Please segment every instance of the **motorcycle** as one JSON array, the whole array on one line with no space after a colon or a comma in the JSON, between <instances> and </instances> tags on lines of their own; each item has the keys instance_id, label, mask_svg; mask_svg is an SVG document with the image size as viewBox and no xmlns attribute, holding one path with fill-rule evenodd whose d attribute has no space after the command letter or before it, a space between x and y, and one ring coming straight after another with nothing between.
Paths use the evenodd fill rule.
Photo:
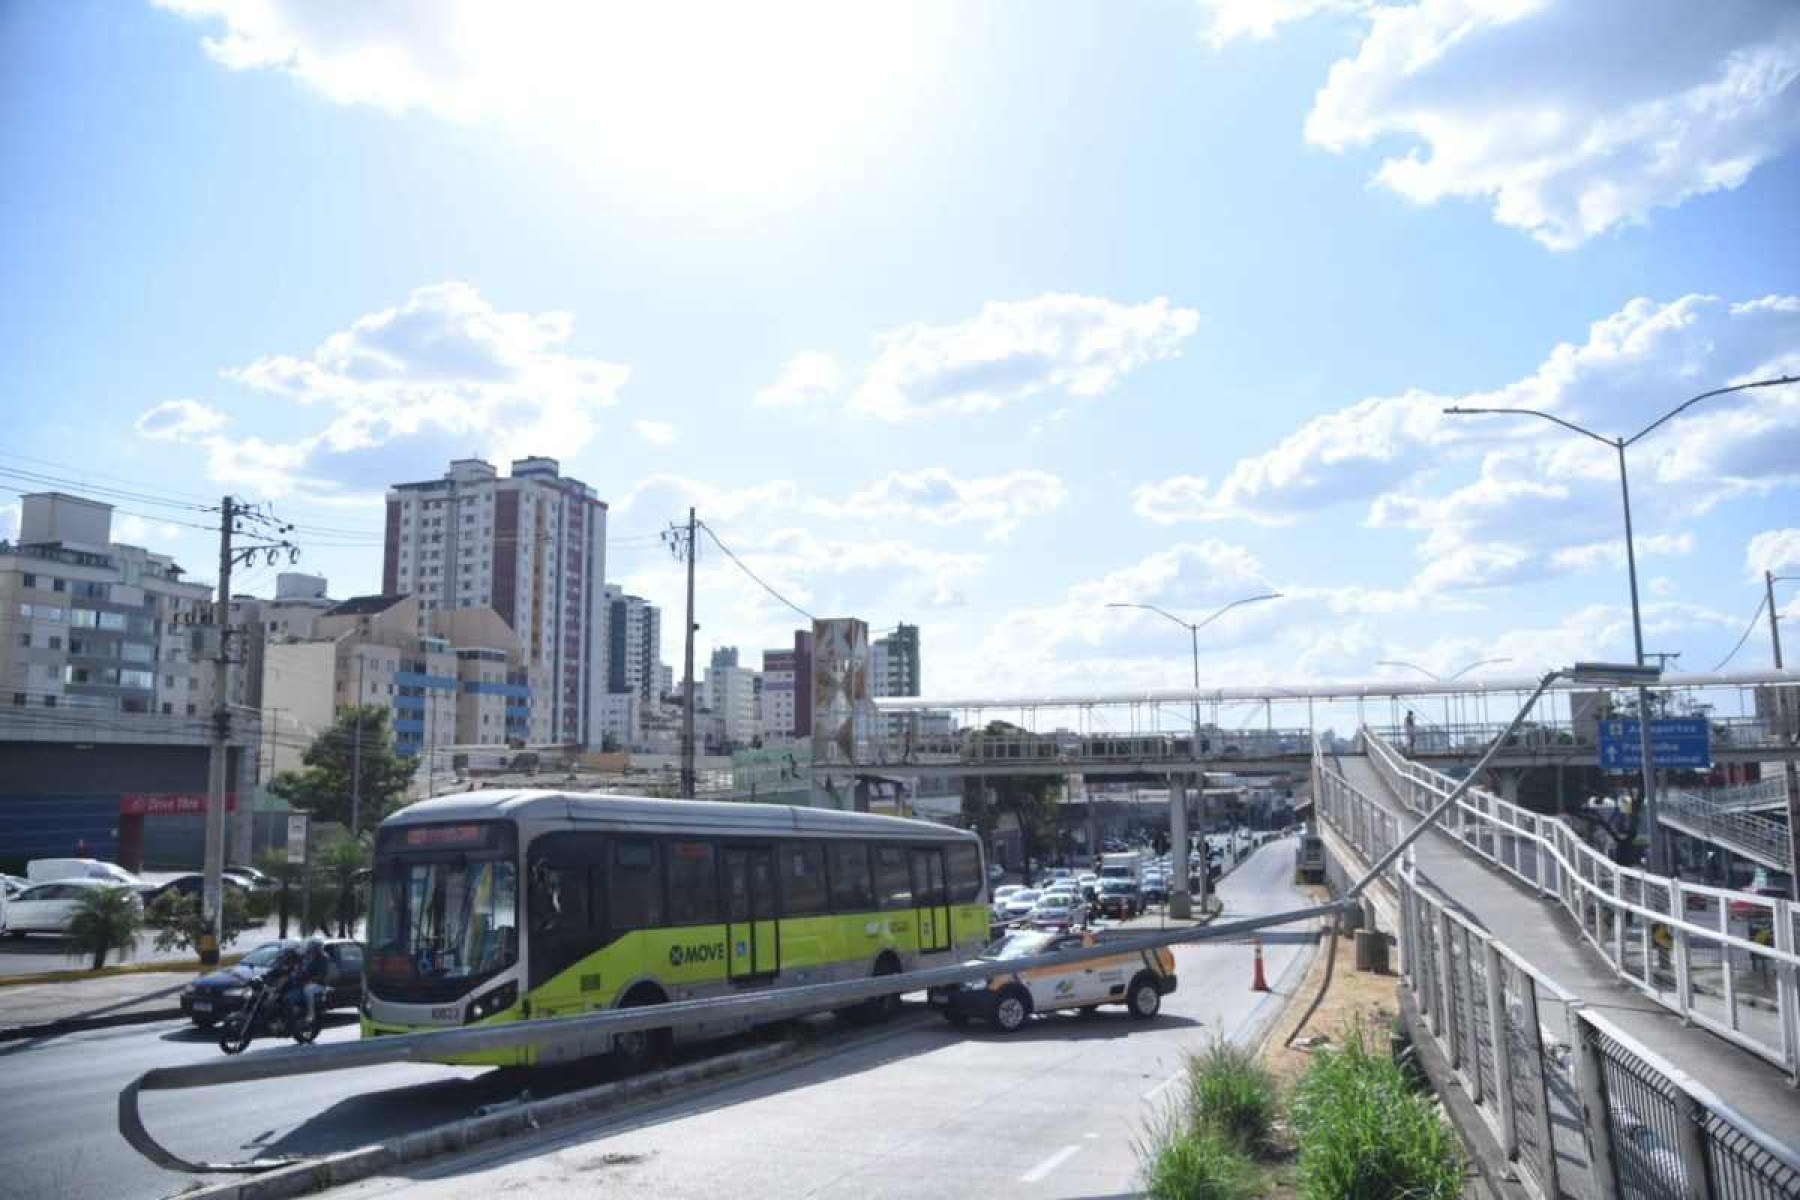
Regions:
<instances>
[{"instance_id":1,"label":"motorcycle","mask_svg":"<svg viewBox=\"0 0 1800 1200\"><path fill-rule=\"evenodd\" d=\"M296 1022L282 998L290 978L287 972L272 970L248 982L250 994L242 1008L221 1020L218 1041L219 1048L229 1056L241 1053L260 1031L270 1036L291 1037L300 1045L309 1044L317 1038L321 1028L320 1005L312 1003Z\"/></svg>"}]
</instances>

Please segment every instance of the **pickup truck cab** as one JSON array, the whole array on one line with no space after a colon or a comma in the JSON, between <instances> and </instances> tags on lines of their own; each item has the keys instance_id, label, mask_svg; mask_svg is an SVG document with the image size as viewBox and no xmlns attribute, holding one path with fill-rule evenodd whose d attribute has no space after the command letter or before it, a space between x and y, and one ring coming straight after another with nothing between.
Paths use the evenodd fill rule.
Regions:
<instances>
[{"instance_id":1,"label":"pickup truck cab","mask_svg":"<svg viewBox=\"0 0 1800 1200\"><path fill-rule=\"evenodd\" d=\"M927 1002L958 1027L978 1018L1007 1033L1018 1031L1033 1014L1072 1008L1087 1017L1104 1004L1123 1004L1135 1019L1149 1020L1158 1014L1162 997L1176 990L1173 953L1164 948L1125 953L1064 966L1040 967L955 986L931 988ZM1106 934L1015 929L983 952L978 961L1003 961L1105 944Z\"/></svg>"}]
</instances>

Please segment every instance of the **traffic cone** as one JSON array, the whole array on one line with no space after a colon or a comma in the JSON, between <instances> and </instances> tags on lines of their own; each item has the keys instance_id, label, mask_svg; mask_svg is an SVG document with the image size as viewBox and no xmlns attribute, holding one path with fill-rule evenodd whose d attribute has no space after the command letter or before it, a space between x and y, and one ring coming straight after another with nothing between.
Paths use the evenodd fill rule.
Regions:
<instances>
[{"instance_id":1,"label":"traffic cone","mask_svg":"<svg viewBox=\"0 0 1800 1200\"><path fill-rule=\"evenodd\" d=\"M1264 966L1262 942L1261 938L1254 938L1253 942L1254 954L1254 966L1252 990L1259 992L1266 992L1270 990L1266 979Z\"/></svg>"}]
</instances>

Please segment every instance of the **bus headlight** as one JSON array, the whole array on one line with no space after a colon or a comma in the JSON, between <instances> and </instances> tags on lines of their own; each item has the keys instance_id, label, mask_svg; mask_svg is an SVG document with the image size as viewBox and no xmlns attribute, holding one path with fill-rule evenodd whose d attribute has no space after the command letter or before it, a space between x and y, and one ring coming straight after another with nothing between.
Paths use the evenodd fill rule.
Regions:
<instances>
[{"instance_id":1,"label":"bus headlight","mask_svg":"<svg viewBox=\"0 0 1800 1200\"><path fill-rule=\"evenodd\" d=\"M478 997L470 1004L465 1017L465 1024L473 1023L503 1011L513 1005L517 998L517 981L510 981Z\"/></svg>"}]
</instances>

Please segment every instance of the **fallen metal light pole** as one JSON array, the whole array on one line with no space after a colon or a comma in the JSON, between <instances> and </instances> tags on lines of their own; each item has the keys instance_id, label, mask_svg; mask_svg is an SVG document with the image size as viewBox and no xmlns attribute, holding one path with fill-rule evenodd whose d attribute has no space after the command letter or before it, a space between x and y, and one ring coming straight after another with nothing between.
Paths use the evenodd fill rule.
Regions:
<instances>
[{"instance_id":1,"label":"fallen metal light pole","mask_svg":"<svg viewBox=\"0 0 1800 1200\"><path fill-rule=\"evenodd\" d=\"M579 1017L523 1021L378 1038L342 1044L287 1047L245 1056L149 1070L120 1092L118 1114L119 1132L134 1149L163 1168L191 1173L260 1171L287 1164L293 1159L267 1159L233 1163L195 1163L170 1152L151 1137L137 1108L141 1092L216 1085L406 1062L434 1062L443 1057L527 1046L590 1045L612 1035L735 1018L763 1022L827 1011L886 996L1193 942L1227 939L1270 927L1330 916L1357 903L1349 897L1288 912L1113 940L1091 947L1006 961L963 964L834 983L793 987L747 995L620 1009Z\"/></svg>"}]
</instances>

